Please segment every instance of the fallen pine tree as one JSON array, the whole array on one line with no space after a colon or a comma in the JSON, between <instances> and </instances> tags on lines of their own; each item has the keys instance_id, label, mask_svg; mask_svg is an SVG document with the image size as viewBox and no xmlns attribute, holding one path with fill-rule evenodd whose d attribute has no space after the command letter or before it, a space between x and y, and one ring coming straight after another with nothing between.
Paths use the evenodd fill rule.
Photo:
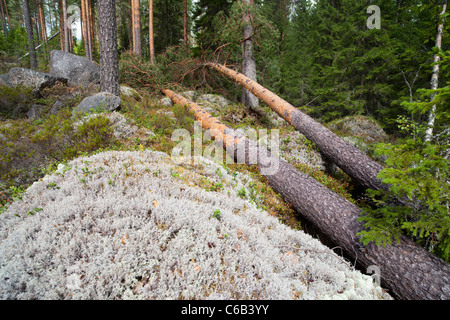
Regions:
<instances>
[{"instance_id":1,"label":"fallen pine tree","mask_svg":"<svg viewBox=\"0 0 450 320\"><path fill-rule=\"evenodd\" d=\"M364 226L357 219L361 214L361 209L324 186L306 174L299 171L290 164L274 156L265 148L239 134L231 128L223 124L196 104L170 90L165 89L161 91L175 103L186 107L193 112L196 120L201 122L203 128L209 131L212 137L223 142L223 146L232 157L237 158L240 150L245 150L245 163L252 164L250 159L256 159L258 169L267 179L270 185L274 190L282 195L284 199L294 207L296 211L316 226L331 240L342 248L350 258L354 260L364 270L380 270L381 283L385 288L389 289L394 296L400 299L428 299L432 300L445 299L450 299L450 265L424 249L406 237L401 237L400 242L385 246L377 246L372 243L364 247L357 236Z\"/></svg>"},{"instance_id":2,"label":"fallen pine tree","mask_svg":"<svg viewBox=\"0 0 450 320\"><path fill-rule=\"evenodd\" d=\"M384 167L369 157L363 152L342 139L325 127L275 94L244 75L217 63L207 63L206 66L210 67L231 78L251 92L267 105L281 117L307 138L316 144L322 154L324 155L339 167L363 187L371 189L385 189L389 188L376 177Z\"/></svg>"}]
</instances>

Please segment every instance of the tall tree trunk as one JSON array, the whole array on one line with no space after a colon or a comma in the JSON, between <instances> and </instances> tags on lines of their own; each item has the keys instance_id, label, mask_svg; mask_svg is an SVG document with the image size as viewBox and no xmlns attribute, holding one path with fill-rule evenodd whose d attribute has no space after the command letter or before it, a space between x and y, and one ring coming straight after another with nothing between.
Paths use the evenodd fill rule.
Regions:
<instances>
[{"instance_id":1,"label":"tall tree trunk","mask_svg":"<svg viewBox=\"0 0 450 320\"><path fill-rule=\"evenodd\" d=\"M307 138L316 144L320 151L363 187L373 189L382 189L386 190L388 186L383 184L377 177L378 174L383 168L380 164L373 160L360 150L345 141L325 127L287 102L249 78L241 74L222 65L214 63L207 63L206 65L233 79L253 93L273 110Z\"/></svg>"},{"instance_id":2,"label":"tall tree trunk","mask_svg":"<svg viewBox=\"0 0 450 320\"><path fill-rule=\"evenodd\" d=\"M246 3L245 12L243 18L244 22L243 33L243 55L242 70L243 74L252 80L256 82L256 64L253 53L253 35L252 16L251 11L254 5L254 0L244 0L245 5ZM243 89L241 100L241 103L245 106L255 111L260 112L258 98L253 95L252 93L245 89Z\"/></svg>"},{"instance_id":3,"label":"tall tree trunk","mask_svg":"<svg viewBox=\"0 0 450 320\"><path fill-rule=\"evenodd\" d=\"M92 47L91 30L92 26L91 25L90 12L89 1L87 0L81 0L82 22L82 33L84 41L85 51L85 56L92 61L93 59Z\"/></svg>"},{"instance_id":4,"label":"tall tree trunk","mask_svg":"<svg viewBox=\"0 0 450 320\"><path fill-rule=\"evenodd\" d=\"M133 15L132 4L133 6L132 0L127 0L128 2L128 22L129 20L128 26L129 44L129 50L134 50L133 47L133 38L134 40L133 33Z\"/></svg>"},{"instance_id":5,"label":"tall tree trunk","mask_svg":"<svg viewBox=\"0 0 450 320\"><path fill-rule=\"evenodd\" d=\"M94 56L98 51L97 45L99 42L98 32L94 17L95 17L95 8L92 4L92 0L86 0L88 8L89 18L90 23L89 24L89 30L90 34L89 35L90 39L90 43L92 59L90 60L94 60Z\"/></svg>"},{"instance_id":6,"label":"tall tree trunk","mask_svg":"<svg viewBox=\"0 0 450 320\"><path fill-rule=\"evenodd\" d=\"M119 74L119 67L117 47L117 31L116 14L115 1L105 0L98 0L98 23L100 44L100 71L101 91L109 92L117 96L120 96Z\"/></svg>"},{"instance_id":7,"label":"tall tree trunk","mask_svg":"<svg viewBox=\"0 0 450 320\"><path fill-rule=\"evenodd\" d=\"M64 43L64 51L69 52L70 52L69 39L69 29L67 23L67 4L66 0L62 0L61 4L62 6L62 18L63 18L61 22L62 23L62 27Z\"/></svg>"},{"instance_id":8,"label":"tall tree trunk","mask_svg":"<svg viewBox=\"0 0 450 320\"><path fill-rule=\"evenodd\" d=\"M10 28L11 30L11 22L9 14L9 11L7 5L6 0L3 0L4 8L6 15L8 23L9 30Z\"/></svg>"},{"instance_id":9,"label":"tall tree trunk","mask_svg":"<svg viewBox=\"0 0 450 320\"><path fill-rule=\"evenodd\" d=\"M30 62L30 68L32 69L36 69L37 67L37 61L34 42L34 39L32 23L30 12L29 4L28 0L22 0L24 19L27 33Z\"/></svg>"},{"instance_id":10,"label":"tall tree trunk","mask_svg":"<svg viewBox=\"0 0 450 320\"><path fill-rule=\"evenodd\" d=\"M41 32L40 28L39 21L40 20L38 12L34 12L34 16L32 20L33 21L33 25L36 35L36 39L38 44L40 43L42 39L41 38Z\"/></svg>"},{"instance_id":11,"label":"tall tree trunk","mask_svg":"<svg viewBox=\"0 0 450 320\"><path fill-rule=\"evenodd\" d=\"M187 0L184 0L183 9L183 29L184 33L183 31L184 38L183 36L185 46L188 47L188 15L187 4Z\"/></svg>"},{"instance_id":12,"label":"tall tree trunk","mask_svg":"<svg viewBox=\"0 0 450 320\"><path fill-rule=\"evenodd\" d=\"M442 46L442 41L444 25L446 9L447 9L447 1L444 2L442 11L438 18L437 27L436 39L435 46L440 50ZM439 54L435 54L433 61L433 69L431 83L431 89L434 90L438 89L439 75L439 66L440 58ZM436 113L436 105L433 105L431 110L429 114L428 123L428 128L425 134L425 141L431 141L433 133L433 128L435 123ZM435 97L435 93L431 97L431 101L433 101Z\"/></svg>"},{"instance_id":13,"label":"tall tree trunk","mask_svg":"<svg viewBox=\"0 0 450 320\"><path fill-rule=\"evenodd\" d=\"M234 158L239 154L237 150L245 150L245 162L250 165L254 164L249 159L256 159L258 168L267 179L271 187L277 192L301 214L319 228L327 236L344 250L355 261L365 270L372 266L376 266L380 269L382 285L391 290L392 294L401 299L450 299L450 265L430 253L410 240L402 238L400 243L396 243L385 247L378 247L373 244L363 247L356 234L362 230L362 224L356 220L361 215L361 210L355 205L328 189L306 174L299 171L290 164L277 158L254 142L247 139L222 123L194 103L177 94L170 90L161 90L164 94L171 98L174 103L187 107L201 123L203 128L209 131L216 140L223 142L227 151ZM264 170L278 163L278 170Z\"/></svg>"},{"instance_id":14,"label":"tall tree trunk","mask_svg":"<svg viewBox=\"0 0 450 320\"><path fill-rule=\"evenodd\" d=\"M47 40L48 39L47 34L45 18L43 3L43 1L41 0L38 3L39 21L39 25L40 25L42 41L45 43Z\"/></svg>"},{"instance_id":15,"label":"tall tree trunk","mask_svg":"<svg viewBox=\"0 0 450 320\"><path fill-rule=\"evenodd\" d=\"M153 9L153 0L149 0L149 45L150 63L153 64L154 64L154 58L155 54L154 45L154 38L153 19L154 14Z\"/></svg>"},{"instance_id":16,"label":"tall tree trunk","mask_svg":"<svg viewBox=\"0 0 450 320\"><path fill-rule=\"evenodd\" d=\"M6 22L6 10L4 9L4 5L2 1L0 0L0 22L2 26L3 31L6 38L8 36L8 32Z\"/></svg>"},{"instance_id":17,"label":"tall tree trunk","mask_svg":"<svg viewBox=\"0 0 450 320\"><path fill-rule=\"evenodd\" d=\"M132 22L133 28L133 51L137 54L141 56L142 54L141 30L140 8L140 0L132 0L132 12L133 24Z\"/></svg>"},{"instance_id":18,"label":"tall tree trunk","mask_svg":"<svg viewBox=\"0 0 450 320\"><path fill-rule=\"evenodd\" d=\"M58 0L58 5L59 21L60 39L60 45L61 51L66 51L65 46L65 38L64 25L65 27L64 19L64 15L63 4L62 0Z\"/></svg>"}]
</instances>

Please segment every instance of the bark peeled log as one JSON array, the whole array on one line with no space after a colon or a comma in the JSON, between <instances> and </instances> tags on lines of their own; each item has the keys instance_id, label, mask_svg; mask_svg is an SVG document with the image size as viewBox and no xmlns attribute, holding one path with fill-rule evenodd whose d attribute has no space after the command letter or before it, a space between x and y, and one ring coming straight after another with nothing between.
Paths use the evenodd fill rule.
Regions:
<instances>
[{"instance_id":1,"label":"bark peeled log","mask_svg":"<svg viewBox=\"0 0 450 320\"><path fill-rule=\"evenodd\" d=\"M210 131L212 137L222 142L227 151L234 150L232 155L235 159L239 149L246 148L245 160L256 159L259 171L266 177L271 187L296 209L298 213L302 215L316 226L327 236L338 245L355 261L365 270L371 266L377 266L381 273L381 282L384 287L389 289L394 296L401 299L450 299L450 265L430 253L409 239L403 237L400 243L394 243L385 247L378 247L373 244L363 247L356 234L362 230L362 223L356 220L362 212L358 207L319 183L314 179L296 169L290 164L277 158L264 148L259 147L257 143L250 141L212 116L197 105L170 90L162 90L173 102L186 107L193 112L196 120L201 121L203 129ZM264 168L273 167L274 162L278 164L278 170L273 171L269 174L263 174Z\"/></svg>"},{"instance_id":2,"label":"bark peeled log","mask_svg":"<svg viewBox=\"0 0 450 320\"><path fill-rule=\"evenodd\" d=\"M386 190L388 186L382 183L377 177L378 174L384 167L370 158L363 152L342 139L328 129L281 98L246 76L217 63L207 63L206 65L233 79L251 92L256 96L307 138L316 144L322 154L332 161L364 188L375 189L382 189Z\"/></svg>"}]
</instances>

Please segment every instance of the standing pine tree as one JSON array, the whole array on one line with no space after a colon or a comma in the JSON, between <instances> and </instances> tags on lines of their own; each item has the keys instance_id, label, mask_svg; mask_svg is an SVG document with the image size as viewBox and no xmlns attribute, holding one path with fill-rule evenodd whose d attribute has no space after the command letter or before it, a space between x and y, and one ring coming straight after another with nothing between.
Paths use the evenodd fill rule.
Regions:
<instances>
[{"instance_id":1,"label":"standing pine tree","mask_svg":"<svg viewBox=\"0 0 450 320\"><path fill-rule=\"evenodd\" d=\"M30 62L30 68L32 69L36 69L37 67L37 61L35 49L34 40L33 30L31 18L29 5L29 1L27 0L22 0L25 23L27 33Z\"/></svg>"},{"instance_id":2,"label":"standing pine tree","mask_svg":"<svg viewBox=\"0 0 450 320\"><path fill-rule=\"evenodd\" d=\"M254 4L254 0L244 0L243 3L245 6L243 18L244 22L243 33L243 50L242 69L242 73L252 80L256 81L256 75L257 77L256 68L256 64L253 51L253 40L254 32L252 24L253 17L252 13ZM257 111L259 107L259 101L257 97L253 95L249 90L243 89L241 101L243 105L253 110Z\"/></svg>"},{"instance_id":3,"label":"standing pine tree","mask_svg":"<svg viewBox=\"0 0 450 320\"><path fill-rule=\"evenodd\" d=\"M115 2L107 0L98 0L98 22L100 46L100 67L101 91L109 92L120 97L119 73L116 26L116 15Z\"/></svg>"}]
</instances>

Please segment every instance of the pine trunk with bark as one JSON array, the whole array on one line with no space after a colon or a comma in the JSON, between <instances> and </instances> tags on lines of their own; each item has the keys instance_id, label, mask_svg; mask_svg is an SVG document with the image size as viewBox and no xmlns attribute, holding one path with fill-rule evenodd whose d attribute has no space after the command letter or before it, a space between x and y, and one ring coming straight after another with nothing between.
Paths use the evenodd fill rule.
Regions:
<instances>
[{"instance_id":1,"label":"pine trunk with bark","mask_svg":"<svg viewBox=\"0 0 450 320\"><path fill-rule=\"evenodd\" d=\"M251 92L265 103L274 111L308 139L316 144L322 154L332 161L364 188L388 190L388 186L382 183L377 177L378 173L383 169L383 166L373 160L360 150L348 143L325 127L284 100L252 80L242 74L216 63L206 63L208 67L212 68L233 79Z\"/></svg>"},{"instance_id":2,"label":"pine trunk with bark","mask_svg":"<svg viewBox=\"0 0 450 320\"><path fill-rule=\"evenodd\" d=\"M8 36L8 32L6 20L6 11L3 4L2 0L0 0L0 21L3 31L3 32L6 38ZM6 8L6 5L5 6Z\"/></svg>"},{"instance_id":3,"label":"pine trunk with bark","mask_svg":"<svg viewBox=\"0 0 450 320\"><path fill-rule=\"evenodd\" d=\"M90 12L89 1L87 0L81 0L82 26L82 35L84 40L85 52L85 56L92 61L93 59L92 45L91 30L92 29L90 16Z\"/></svg>"},{"instance_id":4,"label":"pine trunk with bark","mask_svg":"<svg viewBox=\"0 0 450 320\"><path fill-rule=\"evenodd\" d=\"M187 16L188 16L187 4L187 0L184 0L183 7L183 34L184 44L187 48L188 46L188 20Z\"/></svg>"},{"instance_id":5,"label":"pine trunk with bark","mask_svg":"<svg viewBox=\"0 0 450 320\"><path fill-rule=\"evenodd\" d=\"M140 8L140 0L132 0L132 17L133 39L133 51L140 56L142 55L141 29Z\"/></svg>"},{"instance_id":6,"label":"pine trunk with bark","mask_svg":"<svg viewBox=\"0 0 450 320\"><path fill-rule=\"evenodd\" d=\"M3 0L4 12L5 12L8 23L8 28L11 29L11 20L9 14L8 6L7 5L6 0Z\"/></svg>"},{"instance_id":7,"label":"pine trunk with bark","mask_svg":"<svg viewBox=\"0 0 450 320\"><path fill-rule=\"evenodd\" d=\"M440 50L442 47L442 40L444 27L444 23L447 6L447 0L443 4L443 8L438 18L437 27L435 46ZM440 58L439 54L435 54L433 60L433 69L431 83L431 89L434 90L438 89L439 75L439 66ZM425 141L431 141L433 133L433 128L435 123L436 113L436 105L433 105L431 110L429 114L428 123L427 122L428 128L425 134ZM435 97L435 93L431 97L431 101L433 101Z\"/></svg>"},{"instance_id":8,"label":"pine trunk with bark","mask_svg":"<svg viewBox=\"0 0 450 320\"><path fill-rule=\"evenodd\" d=\"M43 5L43 1L41 0L38 3L38 8L39 22L41 33L42 42L45 43L46 43L48 39L47 34L45 18L44 10Z\"/></svg>"},{"instance_id":9,"label":"pine trunk with bark","mask_svg":"<svg viewBox=\"0 0 450 320\"><path fill-rule=\"evenodd\" d=\"M149 45L150 63L153 64L154 64L154 58L155 54L154 47L154 39L153 20L153 15L154 17L153 10L153 0L149 0Z\"/></svg>"},{"instance_id":10,"label":"pine trunk with bark","mask_svg":"<svg viewBox=\"0 0 450 320\"><path fill-rule=\"evenodd\" d=\"M119 72L119 67L117 47L116 13L115 2L108 0L98 0L98 25L100 45L100 73L101 91L108 92L120 97Z\"/></svg>"},{"instance_id":11,"label":"pine trunk with bark","mask_svg":"<svg viewBox=\"0 0 450 320\"><path fill-rule=\"evenodd\" d=\"M34 42L34 38L32 22L30 12L29 4L28 0L22 0L23 10L24 17L27 35L29 52L30 60L30 68L32 69L36 69L37 67L37 60Z\"/></svg>"},{"instance_id":12,"label":"pine trunk with bark","mask_svg":"<svg viewBox=\"0 0 450 320\"><path fill-rule=\"evenodd\" d=\"M389 289L391 294L401 299L450 299L450 265L438 258L407 238L403 237L400 243L394 243L385 247L372 244L364 247L360 242L356 234L362 230L362 224L356 220L361 215L361 211L358 207L319 183L308 175L297 170L290 164L272 155L266 149L259 146L256 142L250 141L209 114L196 104L167 89L161 91L175 103L184 106L194 113L196 120L201 122L203 128L209 131L215 139L222 142L230 156L237 158L240 150L245 149L245 163L252 165L251 159L256 159L258 168L262 175L266 177L271 187L292 205L294 209L317 227L332 241L338 245L364 270L376 265L381 271L381 282L384 287ZM278 170L264 170L272 167Z\"/></svg>"},{"instance_id":13,"label":"pine trunk with bark","mask_svg":"<svg viewBox=\"0 0 450 320\"><path fill-rule=\"evenodd\" d=\"M252 21L252 15L251 11L254 4L252 0L243 0L246 5L246 11L243 17L244 24L243 31L243 55L242 70L243 74L252 80L256 82L256 63L254 58L253 49L253 27L251 23ZM245 106L256 112L260 112L259 107L259 103L258 98L249 91L243 88L241 103Z\"/></svg>"}]
</instances>

